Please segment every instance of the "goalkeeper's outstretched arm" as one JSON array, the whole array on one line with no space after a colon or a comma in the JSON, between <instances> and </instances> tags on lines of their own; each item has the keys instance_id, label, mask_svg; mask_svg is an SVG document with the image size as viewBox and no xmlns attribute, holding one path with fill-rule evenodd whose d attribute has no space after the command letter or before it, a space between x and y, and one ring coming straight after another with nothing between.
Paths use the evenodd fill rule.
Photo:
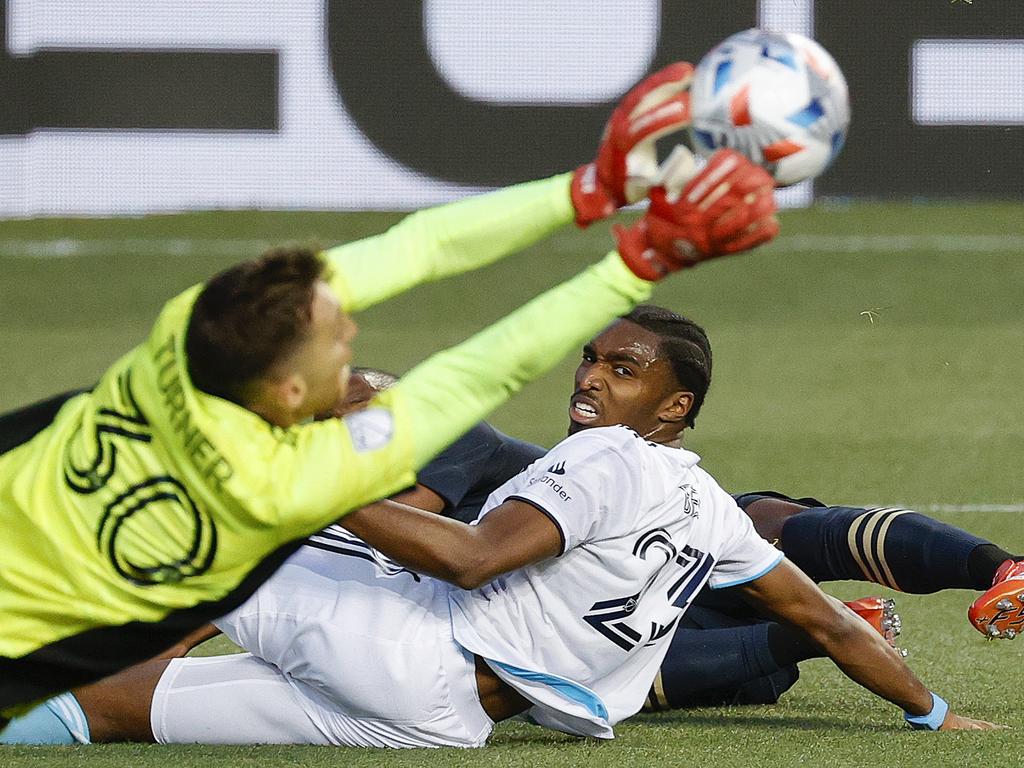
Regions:
<instances>
[{"instance_id":1,"label":"goalkeeper's outstretched arm","mask_svg":"<svg viewBox=\"0 0 1024 768\"><path fill-rule=\"evenodd\" d=\"M552 178L518 185L412 214L383 234L330 249L323 253L331 269L330 282L346 312L357 312L420 284L480 268L531 245L572 221L573 211L569 190L571 174L564 174Z\"/></svg>"},{"instance_id":2,"label":"goalkeeper's outstretched arm","mask_svg":"<svg viewBox=\"0 0 1024 768\"><path fill-rule=\"evenodd\" d=\"M303 459L278 473L292 480L281 488L302 488L307 510L326 522L413 483L412 473L525 384L543 373L597 331L648 297L654 282L668 274L710 258L743 250L771 239L777 231L770 179L765 172L731 152L713 160L676 201L661 199L635 227L619 232L619 249L574 278L554 288L462 344L432 357L405 376L396 386L379 396L366 411L349 416L341 423L315 425L300 431L297 456ZM348 429L348 440L337 432ZM324 467L335 468L325 477Z\"/></svg>"},{"instance_id":3,"label":"goalkeeper's outstretched arm","mask_svg":"<svg viewBox=\"0 0 1024 768\"><path fill-rule=\"evenodd\" d=\"M573 220L582 227L613 214L619 207L642 199L654 183L665 183L657 163L655 142L662 137L687 127L690 120L689 89L693 66L679 62L650 75L625 94L607 122L595 160L570 173L512 187L413 214L382 235L329 249L324 255L334 270L332 285L347 312L356 312L417 285L481 267L533 244Z\"/></svg>"}]
</instances>

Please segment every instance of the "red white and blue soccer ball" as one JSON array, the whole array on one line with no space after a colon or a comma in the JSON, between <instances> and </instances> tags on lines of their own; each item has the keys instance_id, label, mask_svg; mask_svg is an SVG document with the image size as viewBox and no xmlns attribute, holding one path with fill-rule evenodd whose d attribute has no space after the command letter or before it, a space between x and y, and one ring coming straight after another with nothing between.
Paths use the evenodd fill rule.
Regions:
<instances>
[{"instance_id":1,"label":"red white and blue soccer ball","mask_svg":"<svg viewBox=\"0 0 1024 768\"><path fill-rule=\"evenodd\" d=\"M850 118L848 88L842 73L831 55L815 41L795 33L773 33L755 28L734 34L712 49L697 65L692 88L692 142L695 150L708 157L721 147L732 147L767 169L781 187L819 175L833 161L843 146Z\"/></svg>"}]
</instances>

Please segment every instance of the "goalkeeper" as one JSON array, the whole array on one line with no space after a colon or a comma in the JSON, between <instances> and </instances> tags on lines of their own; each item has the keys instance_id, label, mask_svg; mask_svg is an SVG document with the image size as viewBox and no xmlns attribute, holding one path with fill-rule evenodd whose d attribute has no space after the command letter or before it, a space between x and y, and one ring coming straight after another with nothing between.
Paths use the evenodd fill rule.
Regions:
<instances>
[{"instance_id":1,"label":"goalkeeper","mask_svg":"<svg viewBox=\"0 0 1024 768\"><path fill-rule=\"evenodd\" d=\"M722 152L675 197L659 186L653 141L687 123L690 65L678 64L651 76L626 95L608 123L595 162L569 173L415 214L382 235L317 253L304 249L277 249L225 272L167 302L147 339L115 363L92 390L55 407L32 407L0 419L0 699L0 725L22 706L155 655L196 627L238 606L297 547L300 539L353 509L414 483L416 470L473 424L593 333L649 295L653 282L678 269L766 242L778 232L770 176L733 152ZM426 281L474 269L528 246L574 219L584 226L649 193L653 202L643 220L617 232L618 250L461 345L428 359L364 411L341 420L308 422L344 394L355 327L349 315Z\"/></svg>"}]
</instances>

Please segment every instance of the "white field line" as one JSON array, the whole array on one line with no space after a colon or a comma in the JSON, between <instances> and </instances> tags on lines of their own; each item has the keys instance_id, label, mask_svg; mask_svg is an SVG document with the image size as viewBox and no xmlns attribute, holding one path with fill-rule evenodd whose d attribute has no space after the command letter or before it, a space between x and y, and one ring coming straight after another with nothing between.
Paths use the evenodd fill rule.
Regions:
<instances>
[{"instance_id":1,"label":"white field line","mask_svg":"<svg viewBox=\"0 0 1024 768\"><path fill-rule=\"evenodd\" d=\"M775 243L776 247L789 251L810 251L825 250L843 253L876 252L903 252L915 250L947 252L1014 252L1024 255L1024 235L859 235L795 235L787 237L783 233Z\"/></svg>"},{"instance_id":2,"label":"white field line","mask_svg":"<svg viewBox=\"0 0 1024 768\"><path fill-rule=\"evenodd\" d=\"M273 243L269 240L206 238L116 238L84 239L63 238L47 240L13 239L0 240L0 257L39 259L51 259L121 255L192 256L201 254L216 255L256 255Z\"/></svg>"},{"instance_id":3,"label":"white field line","mask_svg":"<svg viewBox=\"0 0 1024 768\"><path fill-rule=\"evenodd\" d=\"M975 503L959 504L945 504L941 503L923 504L910 504L906 505L886 503L877 505L875 507L886 507L911 510L923 513L1024 513L1024 504Z\"/></svg>"},{"instance_id":4,"label":"white field line","mask_svg":"<svg viewBox=\"0 0 1024 768\"><path fill-rule=\"evenodd\" d=\"M204 238L106 238L88 239L60 238L56 239L0 239L0 257L43 259L143 254L186 257L199 254L220 255L239 255L256 254L271 244L271 240ZM1024 235L787 235L783 234L774 244L775 248L789 252L884 253L923 251L958 253L1018 253L1024 256Z\"/></svg>"}]
</instances>

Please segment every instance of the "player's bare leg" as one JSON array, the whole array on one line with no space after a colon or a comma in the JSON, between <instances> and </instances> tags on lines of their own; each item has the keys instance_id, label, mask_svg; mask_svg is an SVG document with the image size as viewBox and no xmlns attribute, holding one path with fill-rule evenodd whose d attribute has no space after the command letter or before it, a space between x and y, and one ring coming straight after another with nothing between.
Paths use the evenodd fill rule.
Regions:
<instances>
[{"instance_id":1,"label":"player's bare leg","mask_svg":"<svg viewBox=\"0 0 1024 768\"><path fill-rule=\"evenodd\" d=\"M745 510L747 514L751 519L757 532L760 536L780 549L783 526L789 518L809 508L795 502L776 498L764 497L756 500L748 505Z\"/></svg>"},{"instance_id":2,"label":"player's bare leg","mask_svg":"<svg viewBox=\"0 0 1024 768\"><path fill-rule=\"evenodd\" d=\"M153 697L157 685L169 663L169 659L155 659L132 667L96 683L74 690L74 694L85 713L89 726L91 741L96 742L154 742L150 719Z\"/></svg>"},{"instance_id":3,"label":"player's bare leg","mask_svg":"<svg viewBox=\"0 0 1024 768\"><path fill-rule=\"evenodd\" d=\"M221 632L211 624L199 628L151 660L129 668L123 672L95 683L52 698L15 719L10 731L4 732L7 721L0 722L0 743L25 744L63 744L121 740L152 741L148 718L150 709L149 704L134 703L148 690L148 699L152 699L152 690L169 660L183 657L196 646ZM154 677L152 686L147 685L150 677Z\"/></svg>"}]
</instances>

